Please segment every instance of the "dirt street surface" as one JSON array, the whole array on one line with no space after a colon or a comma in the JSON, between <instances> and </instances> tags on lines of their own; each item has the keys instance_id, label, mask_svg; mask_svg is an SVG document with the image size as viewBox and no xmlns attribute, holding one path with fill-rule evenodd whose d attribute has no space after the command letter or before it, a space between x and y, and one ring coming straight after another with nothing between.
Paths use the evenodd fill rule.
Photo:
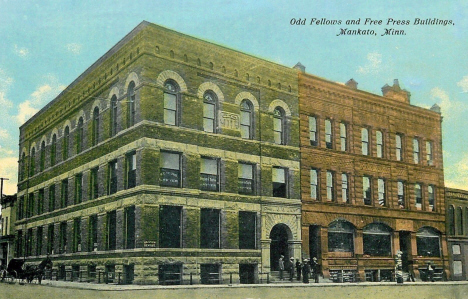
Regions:
<instances>
[{"instance_id":1,"label":"dirt street surface","mask_svg":"<svg viewBox=\"0 0 468 299\"><path fill-rule=\"evenodd\" d=\"M393 283L383 283L379 284L373 283L345 284L310 284L306 285L298 284L286 284L218 286L174 286L170 287L154 286L139 286L133 285L127 286L103 285L69 282L44 281L42 285L31 284L27 285L0 283L0 299L26 298L43 299L82 299L86 298L121 299L137 299L174 298L178 299L187 298L194 299L211 298L274 299L297 298L332 299L336 298L345 299L369 298L376 299L382 298L397 299L409 298L414 299L468 299L468 282L407 283L400 285Z\"/></svg>"}]
</instances>

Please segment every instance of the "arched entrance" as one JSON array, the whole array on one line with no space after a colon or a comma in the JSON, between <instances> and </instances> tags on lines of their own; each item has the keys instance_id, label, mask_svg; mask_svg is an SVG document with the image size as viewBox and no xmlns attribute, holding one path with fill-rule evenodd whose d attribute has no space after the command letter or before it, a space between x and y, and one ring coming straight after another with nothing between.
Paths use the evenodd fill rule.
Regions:
<instances>
[{"instance_id":1,"label":"arched entrance","mask_svg":"<svg viewBox=\"0 0 468 299\"><path fill-rule=\"evenodd\" d=\"M283 255L285 261L288 261L290 255L289 240L292 240L292 234L290 229L287 225L283 224L276 224L272 229L270 233L271 244L270 245L270 262L271 270L274 271L280 270L278 268L278 262L281 255Z\"/></svg>"}]
</instances>

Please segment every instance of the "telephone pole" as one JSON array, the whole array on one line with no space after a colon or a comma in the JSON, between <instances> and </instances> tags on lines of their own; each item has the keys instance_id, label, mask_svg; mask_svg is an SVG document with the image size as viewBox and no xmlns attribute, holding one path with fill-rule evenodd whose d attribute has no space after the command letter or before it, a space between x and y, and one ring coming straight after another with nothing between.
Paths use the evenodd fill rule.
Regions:
<instances>
[{"instance_id":1,"label":"telephone pole","mask_svg":"<svg viewBox=\"0 0 468 299\"><path fill-rule=\"evenodd\" d=\"M0 204L3 200L3 184L4 180L10 180L7 178L0 177Z\"/></svg>"}]
</instances>

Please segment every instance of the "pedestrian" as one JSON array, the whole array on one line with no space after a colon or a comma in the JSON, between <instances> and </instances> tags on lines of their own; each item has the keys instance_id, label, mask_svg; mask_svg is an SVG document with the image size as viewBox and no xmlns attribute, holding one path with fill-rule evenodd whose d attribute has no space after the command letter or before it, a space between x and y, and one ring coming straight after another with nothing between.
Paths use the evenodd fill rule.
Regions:
<instances>
[{"instance_id":1,"label":"pedestrian","mask_svg":"<svg viewBox=\"0 0 468 299\"><path fill-rule=\"evenodd\" d=\"M294 257L292 257L291 256L290 261L288 265L289 275L289 279L292 283L294 276Z\"/></svg>"},{"instance_id":2,"label":"pedestrian","mask_svg":"<svg viewBox=\"0 0 468 299\"><path fill-rule=\"evenodd\" d=\"M414 264L413 260L408 260L408 276L407 281L410 281L415 282L414 273Z\"/></svg>"},{"instance_id":3,"label":"pedestrian","mask_svg":"<svg viewBox=\"0 0 468 299\"><path fill-rule=\"evenodd\" d=\"M430 261L429 263L428 261L427 266L428 281L434 282L434 267Z\"/></svg>"},{"instance_id":4,"label":"pedestrian","mask_svg":"<svg viewBox=\"0 0 468 299\"><path fill-rule=\"evenodd\" d=\"M283 280L283 272L285 268L284 267L284 257L285 256L281 255L278 263L279 267L279 272L280 280Z\"/></svg>"},{"instance_id":5,"label":"pedestrian","mask_svg":"<svg viewBox=\"0 0 468 299\"><path fill-rule=\"evenodd\" d=\"M311 262L311 268L313 275L313 276L315 283L319 283L319 280L320 266L316 257L314 257Z\"/></svg>"},{"instance_id":6,"label":"pedestrian","mask_svg":"<svg viewBox=\"0 0 468 299\"><path fill-rule=\"evenodd\" d=\"M302 265L302 269L303 283L309 283L310 268L309 261L308 259L304 259Z\"/></svg>"},{"instance_id":7,"label":"pedestrian","mask_svg":"<svg viewBox=\"0 0 468 299\"><path fill-rule=\"evenodd\" d=\"M299 259L297 259L296 263L295 267L296 265L297 279L299 282L301 279L301 274L302 270L301 272L302 267L301 263Z\"/></svg>"}]
</instances>

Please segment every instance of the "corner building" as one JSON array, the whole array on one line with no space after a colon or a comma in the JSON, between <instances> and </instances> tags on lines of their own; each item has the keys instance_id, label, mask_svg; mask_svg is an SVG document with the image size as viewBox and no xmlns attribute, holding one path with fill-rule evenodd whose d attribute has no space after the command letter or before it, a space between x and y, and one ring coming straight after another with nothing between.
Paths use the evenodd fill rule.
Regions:
<instances>
[{"instance_id":1,"label":"corner building","mask_svg":"<svg viewBox=\"0 0 468 299\"><path fill-rule=\"evenodd\" d=\"M142 22L66 88L63 92L29 120L20 129L20 150L18 196L18 219L16 223L16 256L26 258L27 262L36 263L50 254L59 279L97 280L99 276L115 282L119 278L126 283L146 284L225 283L232 277L233 282L250 283L266 278L264 274L276 269L279 255L300 257L301 251L301 225L299 127L297 70L279 65L172 31L147 22Z\"/></svg>"},{"instance_id":2,"label":"corner building","mask_svg":"<svg viewBox=\"0 0 468 299\"><path fill-rule=\"evenodd\" d=\"M394 281L395 258L398 249L403 252L403 270L406 274L413 269L417 279L425 279L427 262L431 261L436 269L436 278L440 279L450 277L445 232L445 211L440 108L435 105L429 110L410 105L410 93L401 89L396 79L392 86L386 85L382 88L383 97L356 89L358 83L351 79L345 84L338 84L301 72L299 79L301 157L302 224L303 254L320 259L324 276L338 282L355 281Z\"/></svg>"}]
</instances>

